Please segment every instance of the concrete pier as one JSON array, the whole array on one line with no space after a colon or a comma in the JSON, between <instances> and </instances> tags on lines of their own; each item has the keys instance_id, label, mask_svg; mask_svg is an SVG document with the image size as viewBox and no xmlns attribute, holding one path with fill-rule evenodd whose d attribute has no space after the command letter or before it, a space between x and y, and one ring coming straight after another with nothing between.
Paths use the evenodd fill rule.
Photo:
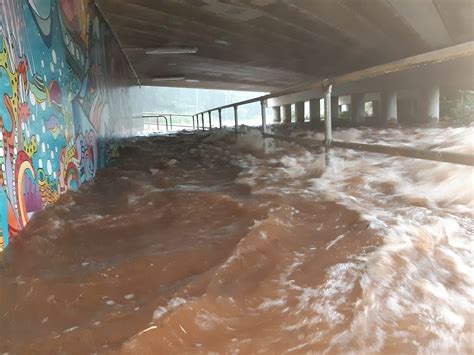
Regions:
<instances>
[{"instance_id":1,"label":"concrete pier","mask_svg":"<svg viewBox=\"0 0 474 355\"><path fill-rule=\"evenodd\" d=\"M320 105L320 99L318 98L316 99L311 99L309 102L309 115L311 124L316 124L321 122Z\"/></svg>"},{"instance_id":2,"label":"concrete pier","mask_svg":"<svg viewBox=\"0 0 474 355\"><path fill-rule=\"evenodd\" d=\"M266 118L266 105L265 101L261 101L260 103L261 107L261 117L262 123L261 128L262 126L262 132L265 133L266 133L267 129Z\"/></svg>"},{"instance_id":3,"label":"concrete pier","mask_svg":"<svg viewBox=\"0 0 474 355\"><path fill-rule=\"evenodd\" d=\"M332 85L329 85L323 88L324 92L325 118L325 142L326 146L329 146L332 140L332 111L333 101L331 97L332 89Z\"/></svg>"},{"instance_id":4,"label":"concrete pier","mask_svg":"<svg viewBox=\"0 0 474 355\"><path fill-rule=\"evenodd\" d=\"M401 97L398 93L397 104L397 110L398 122L404 124L413 124L419 121L418 116L418 102L416 93L409 92L409 94L405 94Z\"/></svg>"},{"instance_id":5,"label":"concrete pier","mask_svg":"<svg viewBox=\"0 0 474 355\"><path fill-rule=\"evenodd\" d=\"M421 123L434 123L439 122L439 103L440 95L439 86L435 85L427 87L420 89L419 102L419 119Z\"/></svg>"},{"instance_id":6,"label":"concrete pier","mask_svg":"<svg viewBox=\"0 0 474 355\"><path fill-rule=\"evenodd\" d=\"M364 103L365 105L364 96L366 95L362 94L358 93L359 94L355 94L351 95L350 112L351 121L354 125L355 124L362 121L364 116L364 108L365 110Z\"/></svg>"},{"instance_id":7,"label":"concrete pier","mask_svg":"<svg viewBox=\"0 0 474 355\"><path fill-rule=\"evenodd\" d=\"M305 119L305 117L304 102L302 101L300 102L295 103L295 111L296 123L300 124L304 123Z\"/></svg>"},{"instance_id":8,"label":"concrete pier","mask_svg":"<svg viewBox=\"0 0 474 355\"><path fill-rule=\"evenodd\" d=\"M373 115L372 119L375 121L372 123L378 125L381 120L381 100L379 99L375 99L377 100L372 100L372 105Z\"/></svg>"},{"instance_id":9,"label":"concrete pier","mask_svg":"<svg viewBox=\"0 0 474 355\"><path fill-rule=\"evenodd\" d=\"M397 91L385 91L381 93L381 108L380 123L385 124L388 122L397 122L398 118L397 95Z\"/></svg>"},{"instance_id":10,"label":"concrete pier","mask_svg":"<svg viewBox=\"0 0 474 355\"><path fill-rule=\"evenodd\" d=\"M291 123L291 104L287 104L283 106L283 122L286 123Z\"/></svg>"},{"instance_id":11,"label":"concrete pier","mask_svg":"<svg viewBox=\"0 0 474 355\"><path fill-rule=\"evenodd\" d=\"M234 106L234 119L235 129L237 132L238 128L238 106Z\"/></svg>"},{"instance_id":12,"label":"concrete pier","mask_svg":"<svg viewBox=\"0 0 474 355\"><path fill-rule=\"evenodd\" d=\"M280 106L274 106L276 107L272 107L273 117L273 122L276 123L280 123L281 121L281 110Z\"/></svg>"}]
</instances>

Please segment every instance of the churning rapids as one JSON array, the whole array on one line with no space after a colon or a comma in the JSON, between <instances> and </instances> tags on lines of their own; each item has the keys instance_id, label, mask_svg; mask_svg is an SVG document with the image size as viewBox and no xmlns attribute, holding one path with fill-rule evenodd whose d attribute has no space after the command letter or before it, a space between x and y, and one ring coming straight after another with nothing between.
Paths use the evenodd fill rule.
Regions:
<instances>
[{"instance_id":1,"label":"churning rapids","mask_svg":"<svg viewBox=\"0 0 474 355\"><path fill-rule=\"evenodd\" d=\"M332 149L327 160L323 151L310 151L299 145L263 139L255 130L238 136L230 132L217 131L198 134L137 138L127 142L116 165L100 171L94 183L84 185L79 192L65 194L57 204L36 215L15 244L3 255L0 270L0 353L20 354L87 353L157 354L188 353L320 353L324 354L419 353L448 354L473 352L474 283L473 278L473 171L471 167L338 149ZM335 139L395 144L473 154L474 127L446 129L351 129L335 132ZM319 133L299 133L320 138Z\"/></svg>"}]
</instances>

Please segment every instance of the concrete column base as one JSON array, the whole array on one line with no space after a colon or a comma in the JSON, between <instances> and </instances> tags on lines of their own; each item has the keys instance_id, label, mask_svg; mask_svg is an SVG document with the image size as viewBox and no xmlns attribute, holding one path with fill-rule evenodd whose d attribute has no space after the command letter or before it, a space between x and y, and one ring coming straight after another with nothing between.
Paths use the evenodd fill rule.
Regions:
<instances>
[{"instance_id":1,"label":"concrete column base","mask_svg":"<svg viewBox=\"0 0 474 355\"><path fill-rule=\"evenodd\" d=\"M416 107L417 107L417 102L416 98L401 98L397 100L397 110L398 122L402 124L413 124L418 121L418 115Z\"/></svg>"},{"instance_id":2,"label":"concrete column base","mask_svg":"<svg viewBox=\"0 0 474 355\"><path fill-rule=\"evenodd\" d=\"M286 123L291 123L291 105L289 104L283 106L283 116L282 114L283 122Z\"/></svg>"},{"instance_id":3,"label":"concrete column base","mask_svg":"<svg viewBox=\"0 0 474 355\"><path fill-rule=\"evenodd\" d=\"M381 93L381 111L380 122L383 126L388 123L394 123L398 121L397 93L394 91L386 91Z\"/></svg>"},{"instance_id":4,"label":"concrete column base","mask_svg":"<svg viewBox=\"0 0 474 355\"><path fill-rule=\"evenodd\" d=\"M364 117L365 107L364 94L353 94L351 96L350 111L351 121L354 125L355 124L362 121Z\"/></svg>"},{"instance_id":5,"label":"concrete column base","mask_svg":"<svg viewBox=\"0 0 474 355\"><path fill-rule=\"evenodd\" d=\"M380 100L374 100L372 101L373 115L374 121L373 123L377 125L381 120L381 104Z\"/></svg>"},{"instance_id":6,"label":"concrete column base","mask_svg":"<svg viewBox=\"0 0 474 355\"><path fill-rule=\"evenodd\" d=\"M281 121L281 111L280 106L275 106L277 107L272 107L273 117L273 122L276 123L280 123Z\"/></svg>"},{"instance_id":7,"label":"concrete column base","mask_svg":"<svg viewBox=\"0 0 474 355\"><path fill-rule=\"evenodd\" d=\"M326 147L329 147L332 140L332 106L332 85L328 85L328 86L324 88L324 107L325 111L324 115L325 121L325 143ZM338 99L336 102L338 103Z\"/></svg>"},{"instance_id":8,"label":"concrete column base","mask_svg":"<svg viewBox=\"0 0 474 355\"><path fill-rule=\"evenodd\" d=\"M304 114L305 116L304 109L304 102L297 102L295 105L295 109L296 123L301 124L303 124L305 120Z\"/></svg>"},{"instance_id":9,"label":"concrete column base","mask_svg":"<svg viewBox=\"0 0 474 355\"><path fill-rule=\"evenodd\" d=\"M319 98L317 99L313 99L309 101L309 111L310 109L309 115L311 124L317 124L321 122L320 107L320 100Z\"/></svg>"},{"instance_id":10,"label":"concrete column base","mask_svg":"<svg viewBox=\"0 0 474 355\"><path fill-rule=\"evenodd\" d=\"M439 86L433 86L429 87L420 89L419 106L419 123L435 123L439 122L439 109L440 95Z\"/></svg>"}]
</instances>

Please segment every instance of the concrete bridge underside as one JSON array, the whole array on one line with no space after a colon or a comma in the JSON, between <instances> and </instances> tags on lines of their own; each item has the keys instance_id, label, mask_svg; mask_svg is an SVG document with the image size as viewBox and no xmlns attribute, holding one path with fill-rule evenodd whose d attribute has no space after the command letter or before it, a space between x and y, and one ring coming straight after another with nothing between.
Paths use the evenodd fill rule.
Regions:
<instances>
[{"instance_id":1,"label":"concrete bridge underside","mask_svg":"<svg viewBox=\"0 0 474 355\"><path fill-rule=\"evenodd\" d=\"M306 81L313 81L473 40L474 9L472 0L308 0L288 1L266 0L229 1L207 0L198 1L190 0L169 1L165 0L96 0L96 4L115 32L138 76L143 85L151 85L263 91L272 91ZM146 54L147 50L164 47L195 47L199 51L195 54L179 54L156 55ZM170 76L181 77L181 79L166 82L152 79Z\"/></svg>"}]
</instances>

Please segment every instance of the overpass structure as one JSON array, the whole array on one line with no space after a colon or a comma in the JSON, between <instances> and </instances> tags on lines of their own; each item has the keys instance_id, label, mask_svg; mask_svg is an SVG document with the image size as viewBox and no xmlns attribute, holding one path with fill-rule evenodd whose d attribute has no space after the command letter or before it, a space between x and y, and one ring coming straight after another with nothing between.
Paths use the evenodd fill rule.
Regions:
<instances>
[{"instance_id":1,"label":"overpass structure","mask_svg":"<svg viewBox=\"0 0 474 355\"><path fill-rule=\"evenodd\" d=\"M293 116L297 124L303 124L306 118L315 126L324 126L326 147L336 145L366 150L375 148L358 145L351 142L332 142L332 126L340 123L340 105L349 106L350 125L356 125L364 121L365 102L371 101L375 118L372 123L383 126L389 122L425 124L440 121L440 88L473 89L474 85L473 3L469 1L421 0L416 2L392 0L356 1L351 0L283 1L182 1L170 2L139 0L127 1L97 0L96 4L108 20L135 71L136 79L144 85L160 85L263 90L271 90L270 94L253 99L214 108L194 115L192 120L200 123L201 129L212 128L212 114L216 111L222 128L222 110L233 109L236 131L239 123L238 106L259 102L261 106L263 132L267 133L267 108L272 107L273 123L291 123ZM442 157L420 152L401 152L397 149L388 150L382 147L381 152L472 164L471 157Z\"/></svg>"},{"instance_id":2,"label":"overpass structure","mask_svg":"<svg viewBox=\"0 0 474 355\"><path fill-rule=\"evenodd\" d=\"M336 0L294 1L254 0L229 2L212 0L199 1L97 0L96 4L109 23L130 62L139 83L146 85L216 88L271 91L270 95L240 103L236 103L197 114L203 129L208 117L210 126L212 111L219 112L220 122L222 109L234 108L235 124L238 125L238 105L260 101L266 107L272 107L273 122L291 122L293 105L296 122L304 122L306 116L313 123L320 122L325 88L332 84L331 103L333 122L338 120L340 104L348 105L352 125L362 122L365 102L372 100L377 124L395 121L410 123L426 123L439 121L439 88L473 89L473 34L474 13L473 2L468 0L422 0L414 2L401 0ZM305 112L305 101L310 103Z\"/></svg>"},{"instance_id":3,"label":"overpass structure","mask_svg":"<svg viewBox=\"0 0 474 355\"><path fill-rule=\"evenodd\" d=\"M320 80L474 40L473 27L474 19L473 2L469 0L309 0L239 0L231 1L209 0L96 0L96 4L117 36L135 71L138 79L143 85L159 85L272 92L305 82ZM173 49L196 49L187 52L173 51Z\"/></svg>"},{"instance_id":4,"label":"overpass structure","mask_svg":"<svg viewBox=\"0 0 474 355\"><path fill-rule=\"evenodd\" d=\"M219 115L219 128L222 128L222 110L232 108L234 112L235 129L238 130L238 106L259 102L261 106L261 127L265 137L289 140L304 143L314 144L314 141L271 134L267 134L267 106L272 106L274 123L283 123L292 124L292 103L294 101L296 124L305 124L305 99L309 101L309 121L314 126L320 126L324 123L325 140L321 143L328 148L332 146L351 149L468 165L474 166L474 156L467 154L462 154L434 152L416 149L336 141L332 139L332 127L339 122L339 108L340 98L338 94L350 94L349 101L350 111L349 116L351 125L357 125L361 121L368 90L378 90L377 107L381 109L376 113L377 125L385 125L390 121L398 122L398 91L394 88L408 88L416 95L403 98L409 100L412 118L412 123L435 123L439 121L440 90L439 84L469 87L472 83L474 64L474 41L463 44L411 57L332 78L302 84L252 99L215 108L194 115L197 122L201 119L203 130L205 126L205 114L209 119L208 129L212 128L212 112L217 111ZM324 105L324 114L322 119L320 107L322 101ZM418 105L417 113L413 108Z\"/></svg>"}]
</instances>

